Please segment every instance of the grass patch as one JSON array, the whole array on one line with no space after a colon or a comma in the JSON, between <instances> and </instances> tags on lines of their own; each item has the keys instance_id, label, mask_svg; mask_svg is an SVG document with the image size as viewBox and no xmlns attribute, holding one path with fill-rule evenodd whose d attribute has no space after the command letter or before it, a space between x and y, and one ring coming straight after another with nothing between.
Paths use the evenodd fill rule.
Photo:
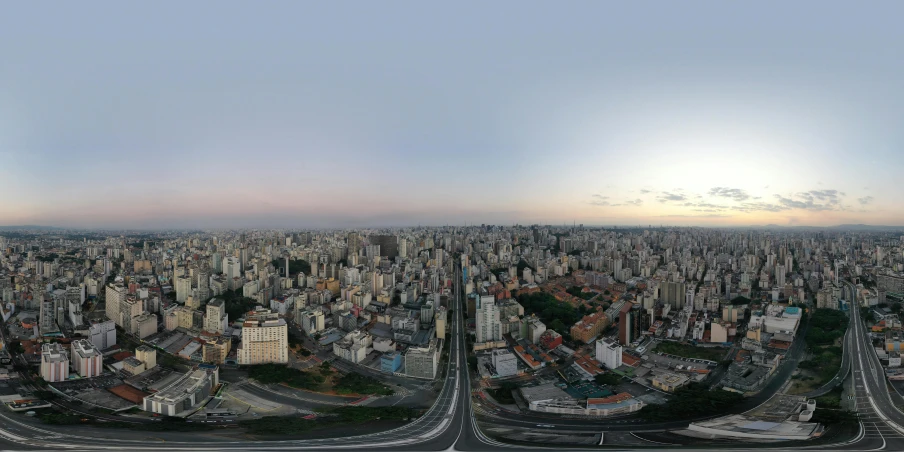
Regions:
<instances>
[{"instance_id":1,"label":"grass patch","mask_svg":"<svg viewBox=\"0 0 904 452\"><path fill-rule=\"evenodd\" d=\"M651 421L666 421L691 419L706 415L718 415L724 413L731 407L743 401L743 395L733 392L721 390L707 391L706 386L696 382L675 391L674 396L663 405L647 405L640 410L639 415L644 419Z\"/></svg>"},{"instance_id":2,"label":"grass patch","mask_svg":"<svg viewBox=\"0 0 904 452\"><path fill-rule=\"evenodd\" d=\"M337 381L334 387L335 391L340 394L365 394L392 395L394 391L375 378L365 376L355 372L351 372L340 377Z\"/></svg>"},{"instance_id":3,"label":"grass patch","mask_svg":"<svg viewBox=\"0 0 904 452\"><path fill-rule=\"evenodd\" d=\"M264 364L255 366L249 367L249 377L265 384L279 384L284 383L292 387L309 390L318 390L327 378L321 372L303 371L279 364Z\"/></svg>"},{"instance_id":4,"label":"grass patch","mask_svg":"<svg viewBox=\"0 0 904 452\"><path fill-rule=\"evenodd\" d=\"M841 347L835 346L829 346L825 347L817 347L812 350L811 358L805 361L799 362L798 368L812 372L815 376L816 380L813 384L817 387L821 387L831 381L837 374L840 369L842 358L842 351Z\"/></svg>"},{"instance_id":5,"label":"grass patch","mask_svg":"<svg viewBox=\"0 0 904 452\"><path fill-rule=\"evenodd\" d=\"M727 352L727 349L722 347L698 347L691 345L672 342L661 342L656 346L655 351L682 357L694 359L703 359L718 362L722 360Z\"/></svg>"},{"instance_id":6,"label":"grass patch","mask_svg":"<svg viewBox=\"0 0 904 452\"><path fill-rule=\"evenodd\" d=\"M361 423L378 420L386 420L407 421L418 413L406 407L343 407L320 410L321 416L312 420L297 416L271 416L238 422L238 425L246 429L247 433L254 435L288 435L331 426L354 423Z\"/></svg>"}]
</instances>

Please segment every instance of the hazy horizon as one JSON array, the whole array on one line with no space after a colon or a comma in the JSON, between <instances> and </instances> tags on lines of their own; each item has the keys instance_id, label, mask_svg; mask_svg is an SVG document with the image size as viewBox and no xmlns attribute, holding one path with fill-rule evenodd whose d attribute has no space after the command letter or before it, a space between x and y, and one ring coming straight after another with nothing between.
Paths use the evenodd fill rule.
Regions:
<instances>
[{"instance_id":1,"label":"hazy horizon","mask_svg":"<svg viewBox=\"0 0 904 452\"><path fill-rule=\"evenodd\" d=\"M8 5L0 28L0 223L107 229L356 227L485 223L687 226L904 225L904 187L895 180L904 165L904 59L904 28L898 24L904 4L890 1L860 5L838 2L761 2L750 4L698 1L651 4L574 3L529 6L519 2L428 4L413 2L346 3L197 1L147 4L108 2Z\"/></svg>"}]
</instances>

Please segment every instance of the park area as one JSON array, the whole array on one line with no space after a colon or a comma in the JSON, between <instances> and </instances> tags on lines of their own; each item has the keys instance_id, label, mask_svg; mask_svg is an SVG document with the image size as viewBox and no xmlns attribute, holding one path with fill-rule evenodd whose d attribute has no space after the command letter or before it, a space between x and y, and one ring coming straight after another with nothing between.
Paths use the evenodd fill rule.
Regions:
<instances>
[{"instance_id":1,"label":"park area","mask_svg":"<svg viewBox=\"0 0 904 452\"><path fill-rule=\"evenodd\" d=\"M353 372L345 374L338 374L327 361L321 365L304 371L278 364L267 364L249 367L249 377L265 384L282 384L294 388L317 392L347 395L393 395L393 390L376 379Z\"/></svg>"},{"instance_id":2,"label":"park area","mask_svg":"<svg viewBox=\"0 0 904 452\"><path fill-rule=\"evenodd\" d=\"M848 317L844 312L828 309L817 309L813 314L810 320L810 326L805 338L808 347L806 359L798 364L798 370L792 377L793 383L788 392L792 394L802 394L821 387L833 379L839 371L843 356L842 341L848 325Z\"/></svg>"}]
</instances>

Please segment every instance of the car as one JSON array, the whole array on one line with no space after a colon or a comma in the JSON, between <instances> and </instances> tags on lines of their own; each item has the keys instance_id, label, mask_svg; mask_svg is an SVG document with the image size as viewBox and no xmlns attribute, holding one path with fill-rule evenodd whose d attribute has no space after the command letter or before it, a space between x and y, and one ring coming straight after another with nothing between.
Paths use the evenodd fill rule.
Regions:
<instances>
[{"instance_id":1,"label":"car","mask_svg":"<svg viewBox=\"0 0 904 452\"><path fill-rule=\"evenodd\" d=\"M554 425L546 424L537 424L537 427L550 428L555 428L555 426Z\"/></svg>"}]
</instances>

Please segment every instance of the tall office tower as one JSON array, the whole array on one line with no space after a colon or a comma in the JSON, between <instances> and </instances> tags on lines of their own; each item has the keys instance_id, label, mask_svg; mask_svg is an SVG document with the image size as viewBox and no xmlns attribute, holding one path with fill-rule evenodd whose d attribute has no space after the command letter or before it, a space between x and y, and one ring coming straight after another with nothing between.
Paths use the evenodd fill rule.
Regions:
<instances>
[{"instance_id":1,"label":"tall office tower","mask_svg":"<svg viewBox=\"0 0 904 452\"><path fill-rule=\"evenodd\" d=\"M228 316L225 310L225 301L218 299L214 299L206 305L205 326L204 330L213 333L222 334L225 330L225 328L228 323Z\"/></svg>"},{"instance_id":2,"label":"tall office tower","mask_svg":"<svg viewBox=\"0 0 904 452\"><path fill-rule=\"evenodd\" d=\"M485 295L478 298L479 306L477 306L475 314L476 318L476 342L481 343L491 341L497 341L502 339L500 314L493 295Z\"/></svg>"},{"instance_id":3,"label":"tall office tower","mask_svg":"<svg viewBox=\"0 0 904 452\"><path fill-rule=\"evenodd\" d=\"M357 255L361 247L361 238L358 232L349 232L347 238L348 256Z\"/></svg>"},{"instance_id":4,"label":"tall office tower","mask_svg":"<svg viewBox=\"0 0 904 452\"><path fill-rule=\"evenodd\" d=\"M237 277L242 277L242 263L235 257L232 256L224 258L222 266L223 268L223 272L227 279L231 279Z\"/></svg>"},{"instance_id":5,"label":"tall office tower","mask_svg":"<svg viewBox=\"0 0 904 452\"><path fill-rule=\"evenodd\" d=\"M622 307L619 313L619 343L623 345L627 345L633 342L639 337L642 311L639 306L631 302L627 302Z\"/></svg>"},{"instance_id":6,"label":"tall office tower","mask_svg":"<svg viewBox=\"0 0 904 452\"><path fill-rule=\"evenodd\" d=\"M396 257L399 255L398 250L398 238L394 235L371 235L368 240L373 245L380 245L380 256L385 256L391 259Z\"/></svg>"},{"instance_id":7,"label":"tall office tower","mask_svg":"<svg viewBox=\"0 0 904 452\"><path fill-rule=\"evenodd\" d=\"M188 297L192 295L192 285L191 278L185 275L175 278L176 301L180 303L185 303Z\"/></svg>"},{"instance_id":8,"label":"tall office tower","mask_svg":"<svg viewBox=\"0 0 904 452\"><path fill-rule=\"evenodd\" d=\"M408 240L404 238L399 238L398 242L399 246L399 256L403 258L408 258L411 246Z\"/></svg>"},{"instance_id":9,"label":"tall office tower","mask_svg":"<svg viewBox=\"0 0 904 452\"><path fill-rule=\"evenodd\" d=\"M211 256L210 261L210 267L215 274L223 273L223 258L222 254L218 252L214 252Z\"/></svg>"},{"instance_id":10,"label":"tall office tower","mask_svg":"<svg viewBox=\"0 0 904 452\"><path fill-rule=\"evenodd\" d=\"M126 288L118 284L108 284L106 288L105 297L106 314L109 319L113 320L115 324L119 325L121 324L120 311L120 305L125 300L127 293Z\"/></svg>"},{"instance_id":11,"label":"tall office tower","mask_svg":"<svg viewBox=\"0 0 904 452\"><path fill-rule=\"evenodd\" d=\"M784 265L776 265L775 270L776 287L784 288L785 284L786 276L786 269Z\"/></svg>"},{"instance_id":12,"label":"tall office tower","mask_svg":"<svg viewBox=\"0 0 904 452\"><path fill-rule=\"evenodd\" d=\"M210 297L209 282L210 274L210 270L205 266L198 271L197 278L198 297L201 302L205 301Z\"/></svg>"}]
</instances>

